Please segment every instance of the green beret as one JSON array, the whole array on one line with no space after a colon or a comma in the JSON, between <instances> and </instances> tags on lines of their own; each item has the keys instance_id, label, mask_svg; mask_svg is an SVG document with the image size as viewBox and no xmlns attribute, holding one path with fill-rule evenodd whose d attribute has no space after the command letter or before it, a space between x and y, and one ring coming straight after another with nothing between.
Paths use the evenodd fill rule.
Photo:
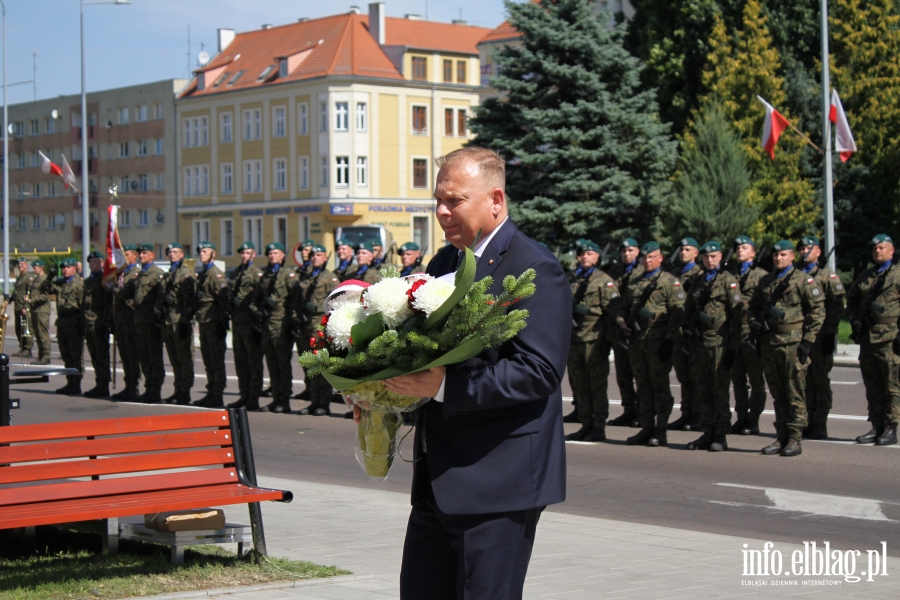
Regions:
<instances>
[{"instance_id":1,"label":"green beret","mask_svg":"<svg viewBox=\"0 0 900 600\"><path fill-rule=\"evenodd\" d=\"M789 240L780 240L773 245L773 252L778 252L786 250L794 250L795 248L793 243Z\"/></svg>"},{"instance_id":2,"label":"green beret","mask_svg":"<svg viewBox=\"0 0 900 600\"><path fill-rule=\"evenodd\" d=\"M124 244L122 247L123 251L135 251L135 253L138 249L136 245L132 244Z\"/></svg>"},{"instance_id":3,"label":"green beret","mask_svg":"<svg viewBox=\"0 0 900 600\"><path fill-rule=\"evenodd\" d=\"M873 246L878 244L887 242L893 244L891 237L886 234L876 234L869 243L869 246Z\"/></svg>"},{"instance_id":4,"label":"green beret","mask_svg":"<svg viewBox=\"0 0 900 600\"><path fill-rule=\"evenodd\" d=\"M302 243L303 248L315 246L316 242L312 239L307 238L309 239L305 239Z\"/></svg>"},{"instance_id":5,"label":"green beret","mask_svg":"<svg viewBox=\"0 0 900 600\"><path fill-rule=\"evenodd\" d=\"M178 242L175 242L168 244L165 249L165 254L168 255L169 251L172 249L178 249L183 250L183 246L179 243Z\"/></svg>"},{"instance_id":6,"label":"green beret","mask_svg":"<svg viewBox=\"0 0 900 600\"><path fill-rule=\"evenodd\" d=\"M45 262L42 258L38 258L33 261L32 265L36 267L43 267L45 266Z\"/></svg>"},{"instance_id":7,"label":"green beret","mask_svg":"<svg viewBox=\"0 0 900 600\"><path fill-rule=\"evenodd\" d=\"M638 247L638 242L634 238L628 237L621 242L619 246L620 250L626 249L630 247Z\"/></svg>"},{"instance_id":8,"label":"green beret","mask_svg":"<svg viewBox=\"0 0 900 600\"><path fill-rule=\"evenodd\" d=\"M245 250L255 250L255 246L252 241L244 241L241 246L236 251L241 252Z\"/></svg>"},{"instance_id":9,"label":"green beret","mask_svg":"<svg viewBox=\"0 0 900 600\"><path fill-rule=\"evenodd\" d=\"M655 241L650 241L641 246L640 251L641 256L645 256L655 251L660 249L660 245Z\"/></svg>"},{"instance_id":10,"label":"green beret","mask_svg":"<svg viewBox=\"0 0 900 600\"><path fill-rule=\"evenodd\" d=\"M316 244L312 246L311 251L315 253L321 252L323 253L327 252L327 250L324 245L318 244Z\"/></svg>"},{"instance_id":11,"label":"green beret","mask_svg":"<svg viewBox=\"0 0 900 600\"><path fill-rule=\"evenodd\" d=\"M205 249L211 249L215 251L216 250L216 246L212 242L206 241L202 241L198 244L197 249L198 254L200 250Z\"/></svg>"},{"instance_id":12,"label":"green beret","mask_svg":"<svg viewBox=\"0 0 900 600\"><path fill-rule=\"evenodd\" d=\"M818 238L811 236L805 236L801 238L800 245L801 247L814 246L819 246L820 244Z\"/></svg>"},{"instance_id":13,"label":"green beret","mask_svg":"<svg viewBox=\"0 0 900 600\"><path fill-rule=\"evenodd\" d=\"M353 247L353 245L349 239L345 238L339 238L335 243L336 248L337 247L342 246L344 245Z\"/></svg>"},{"instance_id":14,"label":"green beret","mask_svg":"<svg viewBox=\"0 0 900 600\"><path fill-rule=\"evenodd\" d=\"M279 242L273 242L268 244L265 248L265 254L268 256L269 253L274 250L279 250L284 252L284 245Z\"/></svg>"},{"instance_id":15,"label":"green beret","mask_svg":"<svg viewBox=\"0 0 900 600\"><path fill-rule=\"evenodd\" d=\"M372 244L369 242L362 242L358 244L357 244L355 249L358 251L361 250L365 250L369 252L374 252Z\"/></svg>"},{"instance_id":16,"label":"green beret","mask_svg":"<svg viewBox=\"0 0 900 600\"><path fill-rule=\"evenodd\" d=\"M155 248L153 244L149 243L138 244L138 249L142 252L146 251L150 252L154 252Z\"/></svg>"},{"instance_id":17,"label":"green beret","mask_svg":"<svg viewBox=\"0 0 900 600\"><path fill-rule=\"evenodd\" d=\"M104 260L105 260L105 255L97 251L92 251L88 256L88 260L98 258Z\"/></svg>"},{"instance_id":18,"label":"green beret","mask_svg":"<svg viewBox=\"0 0 900 600\"><path fill-rule=\"evenodd\" d=\"M60 266L65 267L75 267L78 261L74 258L69 257L71 258L67 258L63 259L60 263Z\"/></svg>"},{"instance_id":19,"label":"green beret","mask_svg":"<svg viewBox=\"0 0 900 600\"><path fill-rule=\"evenodd\" d=\"M400 252L413 251L419 251L420 249L419 245L414 242L405 242L399 249Z\"/></svg>"},{"instance_id":20,"label":"green beret","mask_svg":"<svg viewBox=\"0 0 900 600\"><path fill-rule=\"evenodd\" d=\"M747 244L751 245L756 248L754 241L747 236L743 235L740 235L735 238L734 243L736 245L742 245Z\"/></svg>"},{"instance_id":21,"label":"green beret","mask_svg":"<svg viewBox=\"0 0 900 600\"><path fill-rule=\"evenodd\" d=\"M23 263L21 262L27 263L28 261L27 257L21 256L19 257L18 258L18 262Z\"/></svg>"},{"instance_id":22,"label":"green beret","mask_svg":"<svg viewBox=\"0 0 900 600\"><path fill-rule=\"evenodd\" d=\"M590 251L599 252L600 250L599 245L592 241L588 240L584 240L582 243L581 248L582 251Z\"/></svg>"},{"instance_id":23,"label":"green beret","mask_svg":"<svg viewBox=\"0 0 900 600\"><path fill-rule=\"evenodd\" d=\"M699 250L701 254L705 254L715 252L721 252L721 244L716 240L711 240L702 245Z\"/></svg>"},{"instance_id":24,"label":"green beret","mask_svg":"<svg viewBox=\"0 0 900 600\"><path fill-rule=\"evenodd\" d=\"M691 237L685 237L679 241L679 245L683 247L688 246L692 247L699 248L699 244L698 244L697 240Z\"/></svg>"},{"instance_id":25,"label":"green beret","mask_svg":"<svg viewBox=\"0 0 900 600\"><path fill-rule=\"evenodd\" d=\"M576 240L575 239L574 246L576 250L576 251L582 249L584 244L587 240L584 238L580 238Z\"/></svg>"}]
</instances>

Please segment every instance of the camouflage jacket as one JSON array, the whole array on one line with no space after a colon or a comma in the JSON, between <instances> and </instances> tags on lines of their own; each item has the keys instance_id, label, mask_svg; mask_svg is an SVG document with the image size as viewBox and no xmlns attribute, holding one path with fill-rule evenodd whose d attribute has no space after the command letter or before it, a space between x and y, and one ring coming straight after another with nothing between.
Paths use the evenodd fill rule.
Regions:
<instances>
[{"instance_id":1,"label":"camouflage jacket","mask_svg":"<svg viewBox=\"0 0 900 600\"><path fill-rule=\"evenodd\" d=\"M357 264L355 258L351 258L344 269L340 269L340 262L339 260L338 265L333 271L333 272L341 282L350 279L348 275L356 270Z\"/></svg>"},{"instance_id":2,"label":"camouflage jacket","mask_svg":"<svg viewBox=\"0 0 900 600\"><path fill-rule=\"evenodd\" d=\"M104 328L108 326L111 314L112 300L112 296L108 290L103 284L103 272L92 273L85 281L84 279L83 290L83 299L84 317L86 325L90 327L99 327Z\"/></svg>"},{"instance_id":3,"label":"camouflage jacket","mask_svg":"<svg viewBox=\"0 0 900 600\"><path fill-rule=\"evenodd\" d=\"M858 320L862 325L862 341L874 344L892 342L898 335L898 319L900 319L900 267L892 264L883 274L878 274L877 266L864 270L851 287L847 294L847 315L851 322ZM870 292L880 276L884 276L883 284L874 296L870 298Z\"/></svg>"},{"instance_id":4,"label":"camouflage jacket","mask_svg":"<svg viewBox=\"0 0 900 600\"><path fill-rule=\"evenodd\" d=\"M760 268L756 267L754 268L749 268L744 274L740 274L740 270L733 274L738 283L744 305L745 316L749 309L749 303L760 281L768 272ZM745 341L749 338L750 331L749 328L749 321L745 318L740 340Z\"/></svg>"},{"instance_id":5,"label":"camouflage jacket","mask_svg":"<svg viewBox=\"0 0 900 600\"><path fill-rule=\"evenodd\" d=\"M846 295L846 290L840 278L831 270L826 267L815 266L810 273L819 288L824 294L825 317L824 322L819 334L820 338L827 335L833 336L837 334L841 318L844 313L844 299Z\"/></svg>"},{"instance_id":6,"label":"camouflage jacket","mask_svg":"<svg viewBox=\"0 0 900 600\"><path fill-rule=\"evenodd\" d=\"M762 278L750 301L748 311L748 323L761 318L765 320L770 330L761 337L770 345L786 345L803 341L814 343L825 319L824 295L812 277L794 267L790 267L788 273L783 276L789 278L787 286L772 307L765 311L770 299L783 280L778 278L776 273L769 273Z\"/></svg>"},{"instance_id":7,"label":"camouflage jacket","mask_svg":"<svg viewBox=\"0 0 900 600\"><path fill-rule=\"evenodd\" d=\"M14 303L14 308L19 312L27 307L25 299L37 278L36 274L32 272L27 272L23 275L19 275L16 280L12 296Z\"/></svg>"},{"instance_id":8,"label":"camouflage jacket","mask_svg":"<svg viewBox=\"0 0 900 600\"><path fill-rule=\"evenodd\" d=\"M296 283L292 299L294 318L300 321L294 325L302 325L307 333L311 334L319 323L320 319L325 314L324 305L325 299L340 283L334 274L326 270L318 272L314 269L308 277Z\"/></svg>"},{"instance_id":9,"label":"camouflage jacket","mask_svg":"<svg viewBox=\"0 0 900 600\"><path fill-rule=\"evenodd\" d=\"M230 282L230 298L232 319L234 323L249 323L254 322L254 314L260 309L253 303L255 291L263 275L263 271L250 262L245 268L242 264L231 273Z\"/></svg>"},{"instance_id":10,"label":"camouflage jacket","mask_svg":"<svg viewBox=\"0 0 900 600\"><path fill-rule=\"evenodd\" d=\"M47 275L44 274L37 277L34 281L29 293L30 309L33 314L44 314L49 315L51 307L50 302L52 292Z\"/></svg>"},{"instance_id":11,"label":"camouflage jacket","mask_svg":"<svg viewBox=\"0 0 900 600\"><path fill-rule=\"evenodd\" d=\"M618 305L621 299L616 284L608 274L598 268L592 268L586 276L576 275L574 271L568 274L573 296L573 329L571 338L572 342L590 342L602 339L615 340L615 320L618 310Z\"/></svg>"},{"instance_id":12,"label":"camouflage jacket","mask_svg":"<svg viewBox=\"0 0 900 600\"><path fill-rule=\"evenodd\" d=\"M253 297L252 303L269 316L268 320L271 325L280 325L291 316L291 293L298 278L295 269L283 265L267 265L260 280ZM274 266L279 266L276 271Z\"/></svg>"},{"instance_id":13,"label":"camouflage jacket","mask_svg":"<svg viewBox=\"0 0 900 600\"><path fill-rule=\"evenodd\" d=\"M630 273L626 273L625 267L618 263L612 266L607 272L609 276L613 279L620 293L624 298L625 289L632 283L637 281L643 277L644 273L643 265L638 261Z\"/></svg>"},{"instance_id":14,"label":"camouflage jacket","mask_svg":"<svg viewBox=\"0 0 900 600\"><path fill-rule=\"evenodd\" d=\"M362 275L360 273L363 268L357 265L349 269L344 280L356 279L371 284L377 283L382 280L382 276L380 272L377 268L371 267L366 268Z\"/></svg>"},{"instance_id":15,"label":"camouflage jacket","mask_svg":"<svg viewBox=\"0 0 900 600\"><path fill-rule=\"evenodd\" d=\"M197 306L196 319L198 323L216 323L224 320L228 317L230 309L228 282L223 272L213 262L201 272L197 282L196 300Z\"/></svg>"},{"instance_id":16,"label":"camouflage jacket","mask_svg":"<svg viewBox=\"0 0 900 600\"><path fill-rule=\"evenodd\" d=\"M50 292L56 296L57 310L56 327L79 327L83 325L83 279L77 273L68 279L61 276L54 279L50 286Z\"/></svg>"},{"instance_id":17,"label":"camouflage jacket","mask_svg":"<svg viewBox=\"0 0 900 600\"><path fill-rule=\"evenodd\" d=\"M670 273L679 280L686 295L690 293L692 284L694 283L695 278L703 275L704 271L700 263L694 262L692 267L686 271L683 271L683 266L678 266L669 271Z\"/></svg>"},{"instance_id":18,"label":"camouflage jacket","mask_svg":"<svg viewBox=\"0 0 900 600\"><path fill-rule=\"evenodd\" d=\"M425 268L420 265L416 266L412 266L408 267L409 270L407 271L407 267L400 267L399 269L402 276L406 276L419 273L426 273Z\"/></svg>"},{"instance_id":19,"label":"camouflage jacket","mask_svg":"<svg viewBox=\"0 0 900 600\"><path fill-rule=\"evenodd\" d=\"M660 270L649 276L645 274L639 279L631 282L623 293L616 322L627 324L633 307L635 307L635 321L641 329L633 333L634 339L655 338L665 338L674 342L680 338L680 328L682 323L685 294L680 281L669 273ZM644 290L655 283L655 287L642 307L635 306L644 294Z\"/></svg>"},{"instance_id":20,"label":"camouflage jacket","mask_svg":"<svg viewBox=\"0 0 900 600\"><path fill-rule=\"evenodd\" d=\"M114 303L114 319L116 323L127 324L134 322L135 306L134 300L138 275L141 269L141 264L136 262L127 267L119 274L117 284L113 289Z\"/></svg>"},{"instance_id":21,"label":"camouflage jacket","mask_svg":"<svg viewBox=\"0 0 900 600\"><path fill-rule=\"evenodd\" d=\"M134 295L134 304L135 308L134 321L136 325L161 324L161 314L157 312L159 304L159 297L162 292L162 287L165 274L158 266L152 264L146 268L142 267L135 282Z\"/></svg>"},{"instance_id":22,"label":"camouflage jacket","mask_svg":"<svg viewBox=\"0 0 900 600\"><path fill-rule=\"evenodd\" d=\"M159 311L164 317L164 322L169 325L183 323L190 323L195 310L195 290L196 286L195 275L190 264L183 258L176 270L165 273L159 298Z\"/></svg>"},{"instance_id":23,"label":"camouflage jacket","mask_svg":"<svg viewBox=\"0 0 900 600\"><path fill-rule=\"evenodd\" d=\"M707 281L705 272L694 279L684 305L685 320L682 327L694 333L693 341L701 341L707 347L720 346L736 349L741 338L745 317L745 305L737 282L732 274L723 270L711 281Z\"/></svg>"}]
</instances>

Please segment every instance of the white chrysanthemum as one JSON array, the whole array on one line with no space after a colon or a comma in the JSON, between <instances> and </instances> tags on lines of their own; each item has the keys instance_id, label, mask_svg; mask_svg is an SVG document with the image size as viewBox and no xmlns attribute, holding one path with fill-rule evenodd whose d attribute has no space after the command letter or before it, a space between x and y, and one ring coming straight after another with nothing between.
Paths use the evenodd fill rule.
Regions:
<instances>
[{"instance_id":1,"label":"white chrysanthemum","mask_svg":"<svg viewBox=\"0 0 900 600\"><path fill-rule=\"evenodd\" d=\"M407 291L410 283L401 278L391 277L367 287L363 295L366 315L382 313L384 322L387 327L394 329L408 319L414 315L408 304Z\"/></svg>"},{"instance_id":2,"label":"white chrysanthemum","mask_svg":"<svg viewBox=\"0 0 900 600\"><path fill-rule=\"evenodd\" d=\"M428 317L435 311L450 297L456 287L452 281L443 279L431 279L417 289L414 293L413 307L422 312Z\"/></svg>"},{"instance_id":3,"label":"white chrysanthemum","mask_svg":"<svg viewBox=\"0 0 900 600\"><path fill-rule=\"evenodd\" d=\"M327 337L332 338L332 342L335 347L339 349L345 349L351 346L350 340L352 327L366 318L366 315L362 305L358 302L344 302L334 308L329 317L326 327L326 333Z\"/></svg>"}]
</instances>

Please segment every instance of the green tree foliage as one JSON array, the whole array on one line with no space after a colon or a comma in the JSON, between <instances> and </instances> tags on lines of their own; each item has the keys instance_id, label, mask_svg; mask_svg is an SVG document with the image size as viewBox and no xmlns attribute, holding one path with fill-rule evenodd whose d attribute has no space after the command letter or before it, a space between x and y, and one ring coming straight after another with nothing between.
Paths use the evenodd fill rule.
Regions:
<instances>
[{"instance_id":1,"label":"green tree foliage","mask_svg":"<svg viewBox=\"0 0 900 600\"><path fill-rule=\"evenodd\" d=\"M658 116L654 92L641 89L639 61L623 47L624 25L609 28L610 14L596 12L593 0L542 0L536 3L516 3L506 0L510 23L522 33L522 44L503 48L496 54L501 73L490 82L502 95L477 106L471 128L476 135L473 144L496 148L508 161L507 186L513 214L524 231L559 249L578 238L589 237L599 242L631 235L647 238L658 230L658 211L671 191L670 177L676 160L676 145Z\"/></svg>"},{"instance_id":2,"label":"green tree foliage","mask_svg":"<svg viewBox=\"0 0 900 600\"><path fill-rule=\"evenodd\" d=\"M670 239L675 239L688 235L694 236L700 243L712 239L717 239L727 244L729 240L750 230L757 220L757 211L746 202L751 180L747 157L740 138L726 117L720 105L712 101L701 111L683 148L674 199L665 209L663 221Z\"/></svg>"}]
</instances>

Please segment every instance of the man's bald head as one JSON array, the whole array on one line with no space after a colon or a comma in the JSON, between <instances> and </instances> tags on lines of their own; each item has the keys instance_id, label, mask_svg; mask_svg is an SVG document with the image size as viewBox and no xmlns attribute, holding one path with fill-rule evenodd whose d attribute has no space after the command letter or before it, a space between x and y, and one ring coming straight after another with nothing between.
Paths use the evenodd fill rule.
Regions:
<instances>
[{"instance_id":1,"label":"man's bald head","mask_svg":"<svg viewBox=\"0 0 900 600\"><path fill-rule=\"evenodd\" d=\"M486 190L498 188L505 192L505 163L502 157L493 149L478 147L464 147L437 158L435 162L439 170L446 168L450 170L460 168L464 168L477 175L484 184Z\"/></svg>"}]
</instances>

